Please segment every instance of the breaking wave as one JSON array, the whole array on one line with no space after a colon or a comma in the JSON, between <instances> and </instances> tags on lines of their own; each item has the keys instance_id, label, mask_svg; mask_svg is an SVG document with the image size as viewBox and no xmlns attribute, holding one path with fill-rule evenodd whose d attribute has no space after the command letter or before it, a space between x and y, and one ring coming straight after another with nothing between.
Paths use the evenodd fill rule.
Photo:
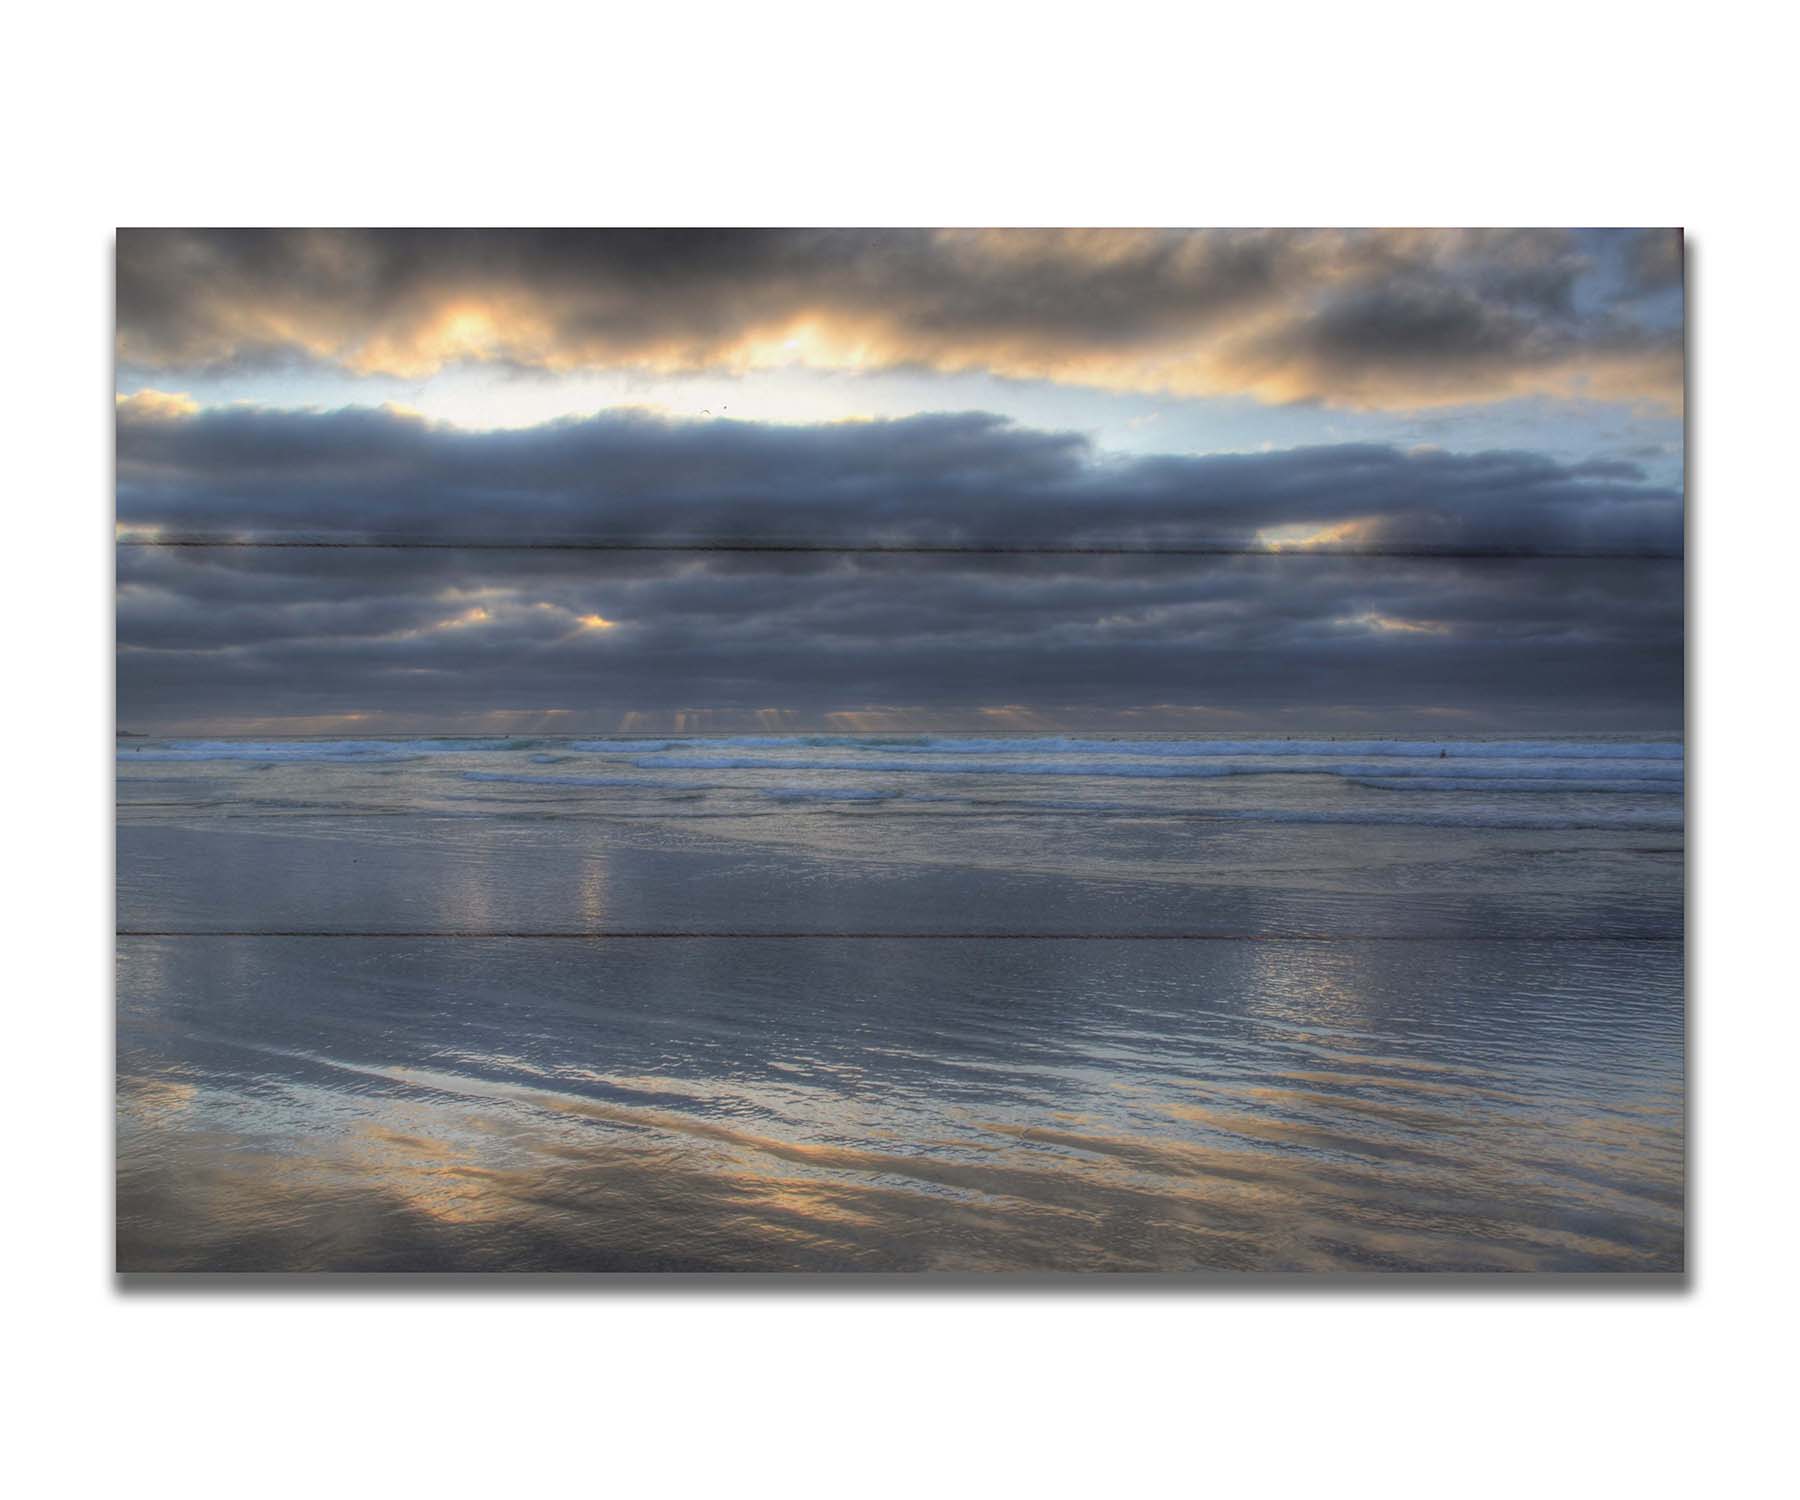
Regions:
<instances>
[{"instance_id":1,"label":"breaking wave","mask_svg":"<svg viewBox=\"0 0 1800 1500\"><path fill-rule=\"evenodd\" d=\"M794 735L790 736L728 736L661 740L597 739L572 742L573 750L639 755L653 752L796 748L959 755L1084 754L1165 758L1271 756L1334 757L1338 756L1479 759L1632 760L1681 761L1685 746L1673 741L1628 742L1551 740L1322 740L1318 739L1146 740L1044 736L987 737Z\"/></svg>"},{"instance_id":2,"label":"breaking wave","mask_svg":"<svg viewBox=\"0 0 1800 1500\"><path fill-rule=\"evenodd\" d=\"M1005 761L908 758L860 759L853 762L750 756L664 754L632 760L639 769L864 772L914 774L1152 779L1210 779L1234 776L1285 775L1326 775L1400 788L1565 790L1620 789L1626 781L1639 783L1628 790L1673 793L1681 791L1683 771L1679 764L1595 761L1573 767L1542 763L1470 765L1437 760L1404 766L1332 761L1277 765L1238 761L1163 764L1054 759Z\"/></svg>"},{"instance_id":3,"label":"breaking wave","mask_svg":"<svg viewBox=\"0 0 1800 1500\"><path fill-rule=\"evenodd\" d=\"M372 763L410 760L423 755L536 749L543 744L543 740L467 739L358 740L328 741L168 741L144 745L118 744L117 757L121 760L157 762L236 761L267 763L303 762Z\"/></svg>"}]
</instances>

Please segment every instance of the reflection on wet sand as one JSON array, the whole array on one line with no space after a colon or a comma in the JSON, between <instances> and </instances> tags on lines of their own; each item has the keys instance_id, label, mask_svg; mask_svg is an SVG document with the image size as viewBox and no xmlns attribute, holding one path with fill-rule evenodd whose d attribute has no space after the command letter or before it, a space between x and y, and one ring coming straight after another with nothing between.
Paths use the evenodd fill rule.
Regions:
<instances>
[{"instance_id":1,"label":"reflection on wet sand","mask_svg":"<svg viewBox=\"0 0 1800 1500\"><path fill-rule=\"evenodd\" d=\"M524 941L374 950L358 944L208 939L128 942L121 951L119 1263L123 1269L791 1269L795 1270L1674 1269L1681 1265L1680 950L1672 945L1615 944L1572 965L1562 945L1509 944L1472 959L1464 946L1040 944L978 954L929 945L807 944L804 963L757 943L697 967L662 944L620 942L548 952Z\"/></svg>"}]
</instances>

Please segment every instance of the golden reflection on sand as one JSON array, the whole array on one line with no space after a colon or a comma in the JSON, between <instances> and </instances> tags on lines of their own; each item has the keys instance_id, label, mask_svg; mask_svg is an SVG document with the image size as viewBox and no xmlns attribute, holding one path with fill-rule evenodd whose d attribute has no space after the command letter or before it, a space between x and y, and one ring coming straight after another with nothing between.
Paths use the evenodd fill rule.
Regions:
<instances>
[{"instance_id":1,"label":"golden reflection on sand","mask_svg":"<svg viewBox=\"0 0 1800 1500\"><path fill-rule=\"evenodd\" d=\"M223 1253L207 1235L232 1232L242 1255L289 1267L358 1265L452 1254L457 1265L579 1264L588 1245L597 1265L665 1265L672 1244L691 1268L1134 1269L1251 1268L1340 1269L1393 1263L1531 1269L1572 1254L1623 1266L1654 1262L1664 1246L1627 1244L1583 1232L1552 1215L1535 1222L1517 1213L1515 1173L1542 1145L1540 1129L1495 1133L1495 1150L1475 1162L1432 1149L1453 1117L1310 1090L1243 1090L1245 1098L1280 1096L1285 1111L1166 1103L1131 1129L1078 1112L1046 1110L1038 1120L968 1120L966 1137L937 1137L908 1152L818 1138L827 1113L780 1133L749 1121L776 1118L725 1087L636 1075L605 1080L610 1090L668 1101L651 1107L429 1070L368 1068L314 1059L403 1089L361 1091L341 1130L284 1144L277 1120L261 1138L179 1129L121 1171L121 1264L138 1268L217 1263ZM1598 1145L1630 1149L1669 1131L1616 1119L1573 1123ZM1617 1201L1619 1194L1560 1175L1552 1184L1573 1211ZM189 1107L192 1087L147 1084L123 1096ZM1678 1144L1654 1169L1651 1190L1681 1180ZM1352 1128L1360 1111L1396 1129L1380 1141ZM1678 1234L1680 1204L1664 1211Z\"/></svg>"}]
</instances>

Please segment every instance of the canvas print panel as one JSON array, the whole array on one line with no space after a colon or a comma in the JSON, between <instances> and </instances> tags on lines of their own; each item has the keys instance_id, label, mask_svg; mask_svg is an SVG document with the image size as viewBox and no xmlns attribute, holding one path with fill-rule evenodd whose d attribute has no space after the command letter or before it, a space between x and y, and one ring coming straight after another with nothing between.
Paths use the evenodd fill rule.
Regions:
<instances>
[{"instance_id":1,"label":"canvas print panel","mask_svg":"<svg viewBox=\"0 0 1800 1500\"><path fill-rule=\"evenodd\" d=\"M120 231L118 257L118 1265L121 1271L1680 1271L1684 1239L1682 272L1678 231Z\"/></svg>"}]
</instances>

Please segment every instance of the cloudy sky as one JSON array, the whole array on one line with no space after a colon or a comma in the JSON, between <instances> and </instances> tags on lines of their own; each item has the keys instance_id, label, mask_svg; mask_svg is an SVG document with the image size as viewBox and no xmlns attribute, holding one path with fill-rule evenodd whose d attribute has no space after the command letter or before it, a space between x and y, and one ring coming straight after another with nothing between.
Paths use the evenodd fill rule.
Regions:
<instances>
[{"instance_id":1,"label":"cloudy sky","mask_svg":"<svg viewBox=\"0 0 1800 1500\"><path fill-rule=\"evenodd\" d=\"M1082 728L1392 732L1672 729L1682 722L1682 300L1681 236L1673 231L998 231L126 232L118 236L119 725L146 732L510 732L765 728Z\"/></svg>"}]
</instances>

